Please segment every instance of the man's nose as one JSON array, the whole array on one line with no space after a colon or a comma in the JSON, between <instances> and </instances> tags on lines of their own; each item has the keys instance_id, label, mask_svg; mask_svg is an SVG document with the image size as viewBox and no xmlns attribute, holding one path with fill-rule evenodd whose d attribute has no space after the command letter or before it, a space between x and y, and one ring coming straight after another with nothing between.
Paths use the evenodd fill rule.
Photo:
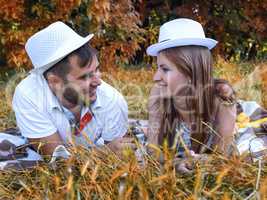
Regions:
<instances>
[{"instance_id":1,"label":"man's nose","mask_svg":"<svg viewBox=\"0 0 267 200\"><path fill-rule=\"evenodd\" d=\"M160 81L161 79L161 73L158 68L153 78L153 81L156 82Z\"/></svg>"},{"instance_id":2,"label":"man's nose","mask_svg":"<svg viewBox=\"0 0 267 200\"><path fill-rule=\"evenodd\" d=\"M100 85L101 83L101 72L96 72L92 78L91 85L96 86Z\"/></svg>"}]
</instances>

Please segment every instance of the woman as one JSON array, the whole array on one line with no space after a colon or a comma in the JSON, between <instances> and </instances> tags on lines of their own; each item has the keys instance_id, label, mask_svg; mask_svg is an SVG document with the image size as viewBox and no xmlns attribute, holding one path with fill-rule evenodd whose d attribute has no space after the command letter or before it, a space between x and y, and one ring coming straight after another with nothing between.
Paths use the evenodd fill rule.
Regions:
<instances>
[{"instance_id":1,"label":"woman","mask_svg":"<svg viewBox=\"0 0 267 200\"><path fill-rule=\"evenodd\" d=\"M218 93L223 93L224 89L217 89L226 85L215 80L212 75L212 57L210 51L217 43L214 39L206 38L201 24L190 19L181 18L167 22L161 26L159 36L159 42L148 47L147 53L152 56L156 56L158 69L154 77L155 85L152 89L149 101L149 119L148 142L161 145L167 140L169 147L177 148L178 155L183 155L185 149L193 150L194 152L201 153L206 149L211 147L215 148L224 154L228 154L232 143L236 116L236 107L233 100L229 102L225 99L226 95Z\"/></svg>"}]
</instances>

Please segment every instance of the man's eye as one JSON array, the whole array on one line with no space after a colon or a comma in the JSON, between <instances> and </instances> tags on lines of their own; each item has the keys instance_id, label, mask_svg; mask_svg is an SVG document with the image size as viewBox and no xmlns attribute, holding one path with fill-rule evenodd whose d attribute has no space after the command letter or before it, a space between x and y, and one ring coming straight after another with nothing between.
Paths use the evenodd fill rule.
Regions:
<instances>
[{"instance_id":1,"label":"man's eye","mask_svg":"<svg viewBox=\"0 0 267 200\"><path fill-rule=\"evenodd\" d=\"M85 75L80 78L81 80L85 80L92 77L92 75L91 74L87 74Z\"/></svg>"}]
</instances>

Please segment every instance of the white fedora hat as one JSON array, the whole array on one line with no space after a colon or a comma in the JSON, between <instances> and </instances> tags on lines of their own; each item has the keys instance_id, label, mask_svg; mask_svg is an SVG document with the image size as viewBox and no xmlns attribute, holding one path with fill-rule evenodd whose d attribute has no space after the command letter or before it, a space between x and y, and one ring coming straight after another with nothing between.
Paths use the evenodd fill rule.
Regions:
<instances>
[{"instance_id":1,"label":"white fedora hat","mask_svg":"<svg viewBox=\"0 0 267 200\"><path fill-rule=\"evenodd\" d=\"M204 46L210 49L212 49L217 43L217 41L209 38L206 38L205 35L203 28L201 24L193 20L184 18L179 18L181 19L177 19L164 23L160 28L158 43L152 45L147 48L147 54L153 56L157 56L158 52L165 49L173 47L193 45Z\"/></svg>"},{"instance_id":2,"label":"white fedora hat","mask_svg":"<svg viewBox=\"0 0 267 200\"><path fill-rule=\"evenodd\" d=\"M25 46L26 51L32 63L34 68L31 72L41 74L47 70L66 56L86 43L93 37L93 33L85 37L82 37L73 30L68 26L62 22L58 21L53 23L47 27L36 33L29 38L26 43Z\"/></svg>"}]
</instances>

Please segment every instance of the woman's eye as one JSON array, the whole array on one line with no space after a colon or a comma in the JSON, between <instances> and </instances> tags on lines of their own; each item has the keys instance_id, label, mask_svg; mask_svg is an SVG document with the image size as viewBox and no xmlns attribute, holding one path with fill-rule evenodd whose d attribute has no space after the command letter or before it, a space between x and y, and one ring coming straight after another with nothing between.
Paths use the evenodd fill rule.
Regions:
<instances>
[{"instance_id":1,"label":"woman's eye","mask_svg":"<svg viewBox=\"0 0 267 200\"><path fill-rule=\"evenodd\" d=\"M166 68L162 68L162 71L165 72L167 72L171 70L167 68Z\"/></svg>"}]
</instances>

